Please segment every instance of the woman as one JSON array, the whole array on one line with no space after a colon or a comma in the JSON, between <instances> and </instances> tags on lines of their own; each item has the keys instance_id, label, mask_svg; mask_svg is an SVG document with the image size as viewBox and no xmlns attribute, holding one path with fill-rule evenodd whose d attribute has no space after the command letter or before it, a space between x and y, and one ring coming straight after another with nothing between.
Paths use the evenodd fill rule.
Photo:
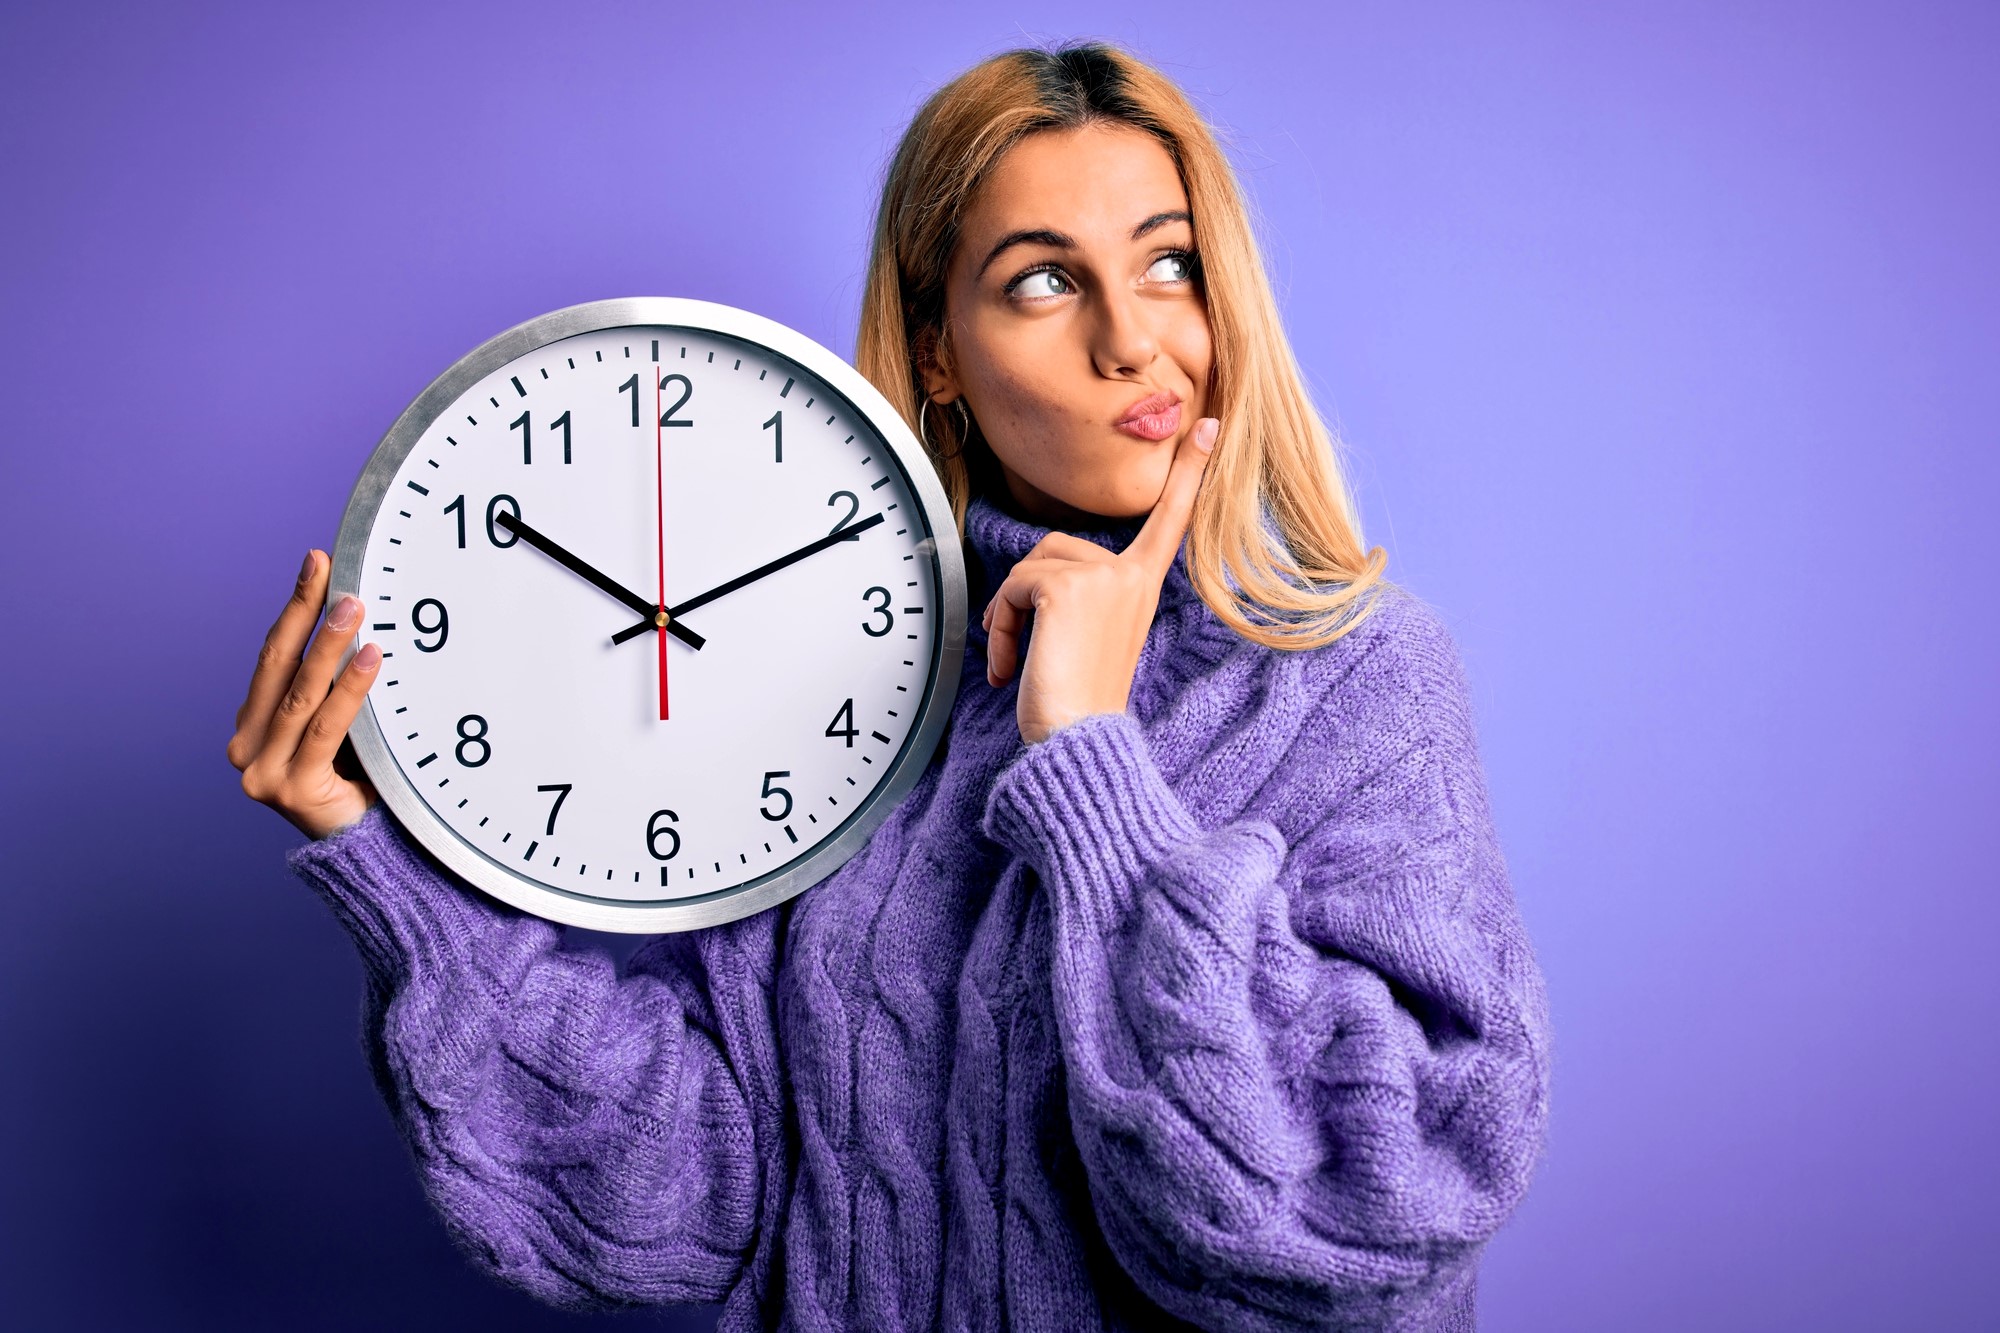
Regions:
<instances>
[{"instance_id":1,"label":"woman","mask_svg":"<svg viewBox=\"0 0 2000 1333\"><path fill-rule=\"evenodd\" d=\"M1544 995L1494 840L1459 661L1436 616L1381 578L1382 553L1363 551L1330 446L1285 344L1235 185L1209 131L1169 81L1115 49L1007 53L969 71L926 103L897 152L882 199L858 348L861 368L918 426L957 510L981 587L947 746L860 855L807 894L731 925L652 940L627 963L560 950L560 929L485 900L439 867L332 760L380 664L368 647L337 672L360 608L345 600L307 647L328 571L315 551L266 645L229 750L247 789L313 835L291 863L330 903L366 958L373 1065L437 1207L469 1252L502 1277L559 1304L724 1302L723 1328L1470 1328L1477 1255L1524 1192L1544 1132L1548 1062Z\"/></svg>"}]
</instances>

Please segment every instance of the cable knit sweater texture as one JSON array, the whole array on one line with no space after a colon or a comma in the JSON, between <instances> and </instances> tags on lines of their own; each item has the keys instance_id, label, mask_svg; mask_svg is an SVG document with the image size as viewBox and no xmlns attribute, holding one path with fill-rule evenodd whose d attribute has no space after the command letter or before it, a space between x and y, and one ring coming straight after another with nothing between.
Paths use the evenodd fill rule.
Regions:
<instances>
[{"instance_id":1,"label":"cable knit sweater texture","mask_svg":"<svg viewBox=\"0 0 2000 1333\"><path fill-rule=\"evenodd\" d=\"M1521 1198L1542 1147L1549 1067L1546 998L1493 831L1462 670L1448 631L1420 600L1389 586L1357 629L1324 648L1290 654L1243 641L1209 614L1175 561L1123 714L1088 717L1025 747L1015 725L1016 686L989 688L975 616L947 743L890 818L838 873L791 901L726 926L650 939L621 970L606 954L563 949L563 929L494 903L441 868L382 809L290 856L359 945L368 981L364 1031L374 1072L436 1207L463 1248L498 1276L561 1305L722 1302L721 1330L1471 1329L1479 1251ZM990 587L1046 532L975 501L966 528L975 579ZM1136 530L1083 533L1114 551Z\"/></svg>"}]
</instances>

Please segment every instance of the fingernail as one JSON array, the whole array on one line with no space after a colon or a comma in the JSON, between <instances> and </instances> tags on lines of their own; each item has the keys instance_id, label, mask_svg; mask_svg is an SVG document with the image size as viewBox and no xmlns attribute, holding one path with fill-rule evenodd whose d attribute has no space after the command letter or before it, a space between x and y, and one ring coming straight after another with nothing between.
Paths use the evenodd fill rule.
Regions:
<instances>
[{"instance_id":1,"label":"fingernail","mask_svg":"<svg viewBox=\"0 0 2000 1333\"><path fill-rule=\"evenodd\" d=\"M1195 433L1195 445L1204 452L1212 451L1219 433L1219 418L1202 418Z\"/></svg>"},{"instance_id":2,"label":"fingernail","mask_svg":"<svg viewBox=\"0 0 2000 1333\"><path fill-rule=\"evenodd\" d=\"M309 550L302 565L299 576L299 582L304 583L310 578L316 567L316 552Z\"/></svg>"},{"instance_id":3,"label":"fingernail","mask_svg":"<svg viewBox=\"0 0 2000 1333\"><path fill-rule=\"evenodd\" d=\"M363 671L373 671L381 659L381 651L378 644L370 642L357 651L353 660L356 667Z\"/></svg>"},{"instance_id":4,"label":"fingernail","mask_svg":"<svg viewBox=\"0 0 2000 1333\"><path fill-rule=\"evenodd\" d=\"M334 630L343 632L353 627L360 618L362 605L358 598L347 596L339 601L328 618L328 627Z\"/></svg>"}]
</instances>

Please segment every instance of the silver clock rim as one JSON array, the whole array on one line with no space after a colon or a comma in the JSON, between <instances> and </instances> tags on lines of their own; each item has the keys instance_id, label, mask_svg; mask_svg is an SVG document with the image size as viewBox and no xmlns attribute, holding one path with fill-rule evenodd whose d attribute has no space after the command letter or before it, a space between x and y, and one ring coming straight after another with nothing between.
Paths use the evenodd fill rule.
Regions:
<instances>
[{"instance_id":1,"label":"silver clock rim","mask_svg":"<svg viewBox=\"0 0 2000 1333\"><path fill-rule=\"evenodd\" d=\"M433 812L391 754L370 700L348 732L360 760L386 807L433 856L472 885L504 903L559 923L616 933L668 933L723 924L780 904L824 880L851 858L919 781L948 725L959 682L965 643L968 599L964 554L943 486L903 417L859 371L811 338L764 316L720 303L677 297L626 297L572 305L528 320L485 341L439 375L406 407L371 453L349 498L337 536L326 605L358 592L368 538L392 482L425 430L467 390L494 370L537 348L575 335L626 326L681 327L729 336L766 347L811 372L844 398L883 438L915 492L940 574L943 616L918 718L885 779L837 831L800 860L741 885L691 898L630 903L574 894L525 878L472 845Z\"/></svg>"}]
</instances>

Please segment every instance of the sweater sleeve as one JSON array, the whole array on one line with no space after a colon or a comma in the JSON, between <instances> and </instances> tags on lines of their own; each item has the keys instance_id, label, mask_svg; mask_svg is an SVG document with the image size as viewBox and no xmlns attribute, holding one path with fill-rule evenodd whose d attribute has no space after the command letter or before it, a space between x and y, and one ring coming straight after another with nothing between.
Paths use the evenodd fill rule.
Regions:
<instances>
[{"instance_id":1,"label":"sweater sleeve","mask_svg":"<svg viewBox=\"0 0 2000 1333\"><path fill-rule=\"evenodd\" d=\"M1546 1000L1492 831L1460 664L1441 624L1378 639L1318 695L1244 817L1206 828L1163 776L1140 725L1126 713L1086 717L1028 748L997 780L987 811L988 834L1030 861L1053 896L1055 1010L1065 1058L1070 1113L1099 1223L1120 1262L1149 1296L1177 1316L1218 1331L1403 1326L1465 1293L1479 1249L1521 1198L1541 1149L1547 1094ZM1200 780L1226 783L1227 745Z\"/></svg>"},{"instance_id":2,"label":"sweater sleeve","mask_svg":"<svg viewBox=\"0 0 2000 1333\"><path fill-rule=\"evenodd\" d=\"M771 1242L760 1223L773 1212L783 1131L771 998L778 914L774 909L715 929L659 937L634 954L623 975L606 955L561 950L561 928L481 896L435 861L378 805L356 823L290 853L289 864L329 905L361 950L367 978L365 1038L376 1079L418 1166L428 1195L460 1246L494 1274L553 1304L577 1307L724 1301L748 1270L761 1286Z\"/></svg>"}]
</instances>

